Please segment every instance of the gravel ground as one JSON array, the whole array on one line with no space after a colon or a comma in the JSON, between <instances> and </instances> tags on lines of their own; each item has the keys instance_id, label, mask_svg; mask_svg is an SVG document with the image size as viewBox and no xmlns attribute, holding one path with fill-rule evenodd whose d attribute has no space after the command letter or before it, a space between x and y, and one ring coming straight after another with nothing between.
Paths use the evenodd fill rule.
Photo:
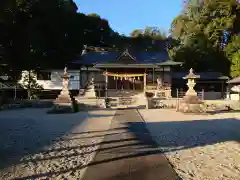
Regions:
<instances>
[{"instance_id":1,"label":"gravel ground","mask_svg":"<svg viewBox=\"0 0 240 180\"><path fill-rule=\"evenodd\" d=\"M159 144L159 148L164 152L176 171L183 180L240 180L240 130L240 113L227 113L211 115L186 115L176 112L173 110L139 110L142 116L146 120L146 125L155 141Z\"/></svg>"},{"instance_id":2,"label":"gravel ground","mask_svg":"<svg viewBox=\"0 0 240 180\"><path fill-rule=\"evenodd\" d=\"M46 114L47 109L26 109L22 110L17 110L0 112L0 180L19 179L71 179L76 180L81 178L84 172L83 167L91 161L100 143L110 127L110 124L114 111L100 111L82 112L74 114L64 114L52 115Z\"/></svg>"}]
</instances>

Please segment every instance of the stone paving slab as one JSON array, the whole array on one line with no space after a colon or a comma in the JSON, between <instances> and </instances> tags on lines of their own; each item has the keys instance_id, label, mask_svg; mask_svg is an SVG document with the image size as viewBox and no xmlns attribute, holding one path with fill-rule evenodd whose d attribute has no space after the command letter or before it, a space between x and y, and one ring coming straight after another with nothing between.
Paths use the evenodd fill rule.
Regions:
<instances>
[{"instance_id":1,"label":"stone paving slab","mask_svg":"<svg viewBox=\"0 0 240 180\"><path fill-rule=\"evenodd\" d=\"M89 164L84 177L82 178L85 180L130 180L134 179L139 180L177 180L178 176L169 163L166 158L160 152L156 147L149 134L146 128L145 129L145 124L136 110L132 109L126 110L118 110L115 115L113 119L111 124L112 134L105 137L102 144L98 150L98 152L93 162Z\"/></svg>"}]
</instances>

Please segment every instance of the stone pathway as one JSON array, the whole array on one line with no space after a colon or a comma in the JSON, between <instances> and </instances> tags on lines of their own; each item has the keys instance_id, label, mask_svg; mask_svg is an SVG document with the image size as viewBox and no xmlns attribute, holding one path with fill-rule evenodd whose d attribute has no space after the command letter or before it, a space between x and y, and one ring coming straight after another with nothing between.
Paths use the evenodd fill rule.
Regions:
<instances>
[{"instance_id":1,"label":"stone pathway","mask_svg":"<svg viewBox=\"0 0 240 180\"><path fill-rule=\"evenodd\" d=\"M129 109L127 110L118 110L114 116L113 121L111 125L111 134L105 137L103 141L93 162L89 164L87 169L83 178L85 180L129 180L133 179L142 180L177 180L178 178L176 173L171 166L166 158L160 152L156 147L149 134L137 110Z\"/></svg>"}]
</instances>

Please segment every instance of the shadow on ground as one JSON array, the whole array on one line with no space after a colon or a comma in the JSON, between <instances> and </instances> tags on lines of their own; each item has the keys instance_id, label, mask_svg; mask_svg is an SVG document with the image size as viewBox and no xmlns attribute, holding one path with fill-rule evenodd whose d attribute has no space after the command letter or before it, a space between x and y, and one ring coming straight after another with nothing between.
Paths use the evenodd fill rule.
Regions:
<instances>
[{"instance_id":1,"label":"shadow on ground","mask_svg":"<svg viewBox=\"0 0 240 180\"><path fill-rule=\"evenodd\" d=\"M240 142L240 121L236 119L222 119L200 120L173 122L167 122L145 123L130 113L135 110L128 110L129 115L124 117L126 119L116 119L113 121L117 121L122 125L119 127L112 127L112 129L105 131L83 132L78 134L84 135L84 138L91 138L101 136L105 136L104 141L96 145L100 145L100 147L97 151L97 155L94 161L85 166L77 166L73 168L37 174L26 177L16 178L19 179L31 179L43 177L50 177L54 175L60 175L69 172L73 172L86 167L90 168L89 174L96 172L100 173L104 170L100 166L116 162L120 162L122 159L127 164L128 160L133 158L138 159L144 157L156 157L152 155L162 154L162 152L168 152L208 145L229 141L235 141ZM159 162L148 170L156 173L158 172L153 169L165 167L160 161L163 159L155 159ZM60 158L63 156L51 156L53 157L35 159L29 161L42 161ZM52 151L60 151L81 148L81 146L67 148L55 149ZM145 169L144 163L138 163L138 165L142 165L141 171L136 171L139 175L143 176L143 169ZM124 174L124 172L119 172L120 174L115 177L127 178L128 174ZM76 153L68 155L72 157L88 153L93 153L90 151L88 152L83 152L82 154ZM158 144L151 138L148 130L151 130L151 133L158 143ZM64 138L58 141L67 141L72 139ZM120 116L126 114L122 112L116 115ZM112 168L119 169L114 163ZM91 171L91 167L96 167L95 170ZM108 166L102 166L105 168ZM90 180L91 178L86 179Z\"/></svg>"},{"instance_id":2,"label":"shadow on ground","mask_svg":"<svg viewBox=\"0 0 240 180\"><path fill-rule=\"evenodd\" d=\"M82 123L87 120L87 117L105 117L109 115L91 114L86 112L82 113L71 114L51 115L45 113L45 110L36 110L37 114L27 115L19 114L19 116L11 114L20 112L25 113L31 113L26 109L24 110L17 110L5 112L1 112L0 117L0 170L8 167L11 165L16 165L20 162L21 158L27 155L31 155L43 151L44 147L48 146L52 144L56 141L60 139L71 132L71 130ZM38 114L39 111L44 111L44 112Z\"/></svg>"},{"instance_id":3,"label":"shadow on ground","mask_svg":"<svg viewBox=\"0 0 240 180\"><path fill-rule=\"evenodd\" d=\"M154 139L156 139L159 145L158 146L162 148L168 148L164 151L173 151L182 149L186 149L201 146L211 145L228 141L233 141L240 142L240 120L233 118L227 118L225 119L221 119L199 120L188 121L168 122L146 122L146 126L152 133ZM138 123L129 123L129 128L133 130L141 124Z\"/></svg>"},{"instance_id":4,"label":"shadow on ground","mask_svg":"<svg viewBox=\"0 0 240 180\"><path fill-rule=\"evenodd\" d=\"M84 132L79 134L86 136L84 138L104 135L104 140L98 144L91 144L90 146L98 145L97 154L93 161L86 165L81 165L73 167L74 168L69 167L63 170L59 170L37 174L26 177L16 178L19 179L32 179L44 177L52 177L77 171L86 167L88 167L86 174L85 180L96 179L110 179L108 178L121 179L128 178L130 169L132 175L144 176L143 172L148 172L148 178L150 175L154 176L159 169L163 170L162 174L166 174L165 171L167 172L171 171L174 177L177 177L175 172L171 168L166 159L161 154L159 157L160 152L157 148L155 142L151 139L143 121L140 118L134 109L126 111L118 111L112 122L111 130L96 132ZM86 152L69 154L67 158L76 158L82 155L94 153L91 151ZM61 156L54 156L46 158L42 158L31 160L36 162L61 158L65 155ZM55 149L52 151L71 151L75 149L81 148L84 146L74 146L74 147ZM103 173L108 168L108 177L102 177ZM133 127L127 122L140 122ZM62 141L67 141L70 139L62 139ZM136 168L138 171L131 171ZM137 172L141 169L141 173ZM128 120L124 117L130 118ZM132 170L129 166L133 168Z\"/></svg>"}]
</instances>

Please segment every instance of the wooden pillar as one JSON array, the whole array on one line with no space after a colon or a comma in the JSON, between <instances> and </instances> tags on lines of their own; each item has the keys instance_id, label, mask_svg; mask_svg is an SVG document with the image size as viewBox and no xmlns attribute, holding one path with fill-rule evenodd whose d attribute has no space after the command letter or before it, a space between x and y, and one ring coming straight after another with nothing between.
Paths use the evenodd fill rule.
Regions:
<instances>
[{"instance_id":1,"label":"wooden pillar","mask_svg":"<svg viewBox=\"0 0 240 180\"><path fill-rule=\"evenodd\" d=\"M154 85L155 79L155 69L153 68L152 79Z\"/></svg>"},{"instance_id":2,"label":"wooden pillar","mask_svg":"<svg viewBox=\"0 0 240 180\"><path fill-rule=\"evenodd\" d=\"M224 97L224 81L222 79L221 84L221 95L223 99Z\"/></svg>"},{"instance_id":3,"label":"wooden pillar","mask_svg":"<svg viewBox=\"0 0 240 180\"><path fill-rule=\"evenodd\" d=\"M162 78L163 86L165 82L164 79L165 75L164 77L165 73L164 71L164 67L163 65Z\"/></svg>"},{"instance_id":4,"label":"wooden pillar","mask_svg":"<svg viewBox=\"0 0 240 180\"><path fill-rule=\"evenodd\" d=\"M127 83L128 81L128 90L131 90L130 86L130 82L128 77Z\"/></svg>"},{"instance_id":5,"label":"wooden pillar","mask_svg":"<svg viewBox=\"0 0 240 180\"><path fill-rule=\"evenodd\" d=\"M106 100L108 96L107 90L108 92L108 72L106 68L105 77L105 96Z\"/></svg>"},{"instance_id":6,"label":"wooden pillar","mask_svg":"<svg viewBox=\"0 0 240 180\"><path fill-rule=\"evenodd\" d=\"M87 84L89 80L89 75L88 66L87 67L87 74L86 72L87 76Z\"/></svg>"},{"instance_id":7,"label":"wooden pillar","mask_svg":"<svg viewBox=\"0 0 240 180\"><path fill-rule=\"evenodd\" d=\"M144 92L146 92L146 88L147 82L146 84L147 81L146 76L146 72L144 72Z\"/></svg>"},{"instance_id":8,"label":"wooden pillar","mask_svg":"<svg viewBox=\"0 0 240 180\"><path fill-rule=\"evenodd\" d=\"M79 91L82 87L82 83L81 76L82 78L81 73L81 68L80 66L79 75Z\"/></svg>"},{"instance_id":9,"label":"wooden pillar","mask_svg":"<svg viewBox=\"0 0 240 180\"><path fill-rule=\"evenodd\" d=\"M133 77L133 90L135 90L135 77Z\"/></svg>"}]
</instances>

